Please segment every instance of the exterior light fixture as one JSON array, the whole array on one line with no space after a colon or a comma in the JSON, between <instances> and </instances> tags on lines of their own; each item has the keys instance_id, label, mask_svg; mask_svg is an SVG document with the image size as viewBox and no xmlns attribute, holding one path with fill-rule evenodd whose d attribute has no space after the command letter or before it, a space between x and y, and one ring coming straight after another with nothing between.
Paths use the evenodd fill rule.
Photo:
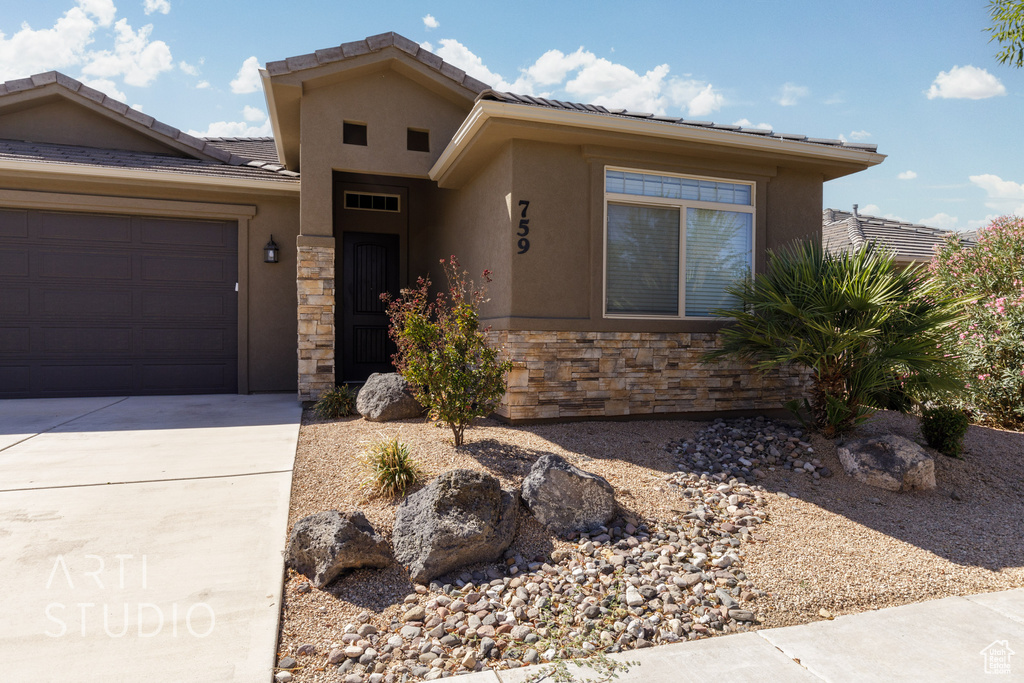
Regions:
<instances>
[{"instance_id":1,"label":"exterior light fixture","mask_svg":"<svg viewBox=\"0 0 1024 683\"><path fill-rule=\"evenodd\" d=\"M278 263L280 251L278 246L274 241L271 234L270 239L264 248L264 263Z\"/></svg>"}]
</instances>

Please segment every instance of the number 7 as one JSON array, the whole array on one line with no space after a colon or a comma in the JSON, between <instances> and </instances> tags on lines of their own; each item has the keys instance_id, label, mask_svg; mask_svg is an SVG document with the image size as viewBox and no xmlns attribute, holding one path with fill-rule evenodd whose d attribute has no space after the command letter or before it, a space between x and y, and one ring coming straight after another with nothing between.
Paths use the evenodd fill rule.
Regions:
<instances>
[{"instance_id":1,"label":"number 7","mask_svg":"<svg viewBox=\"0 0 1024 683\"><path fill-rule=\"evenodd\" d=\"M521 215L522 218L526 218L526 213L530 202L526 200L521 200L517 203L523 207Z\"/></svg>"}]
</instances>

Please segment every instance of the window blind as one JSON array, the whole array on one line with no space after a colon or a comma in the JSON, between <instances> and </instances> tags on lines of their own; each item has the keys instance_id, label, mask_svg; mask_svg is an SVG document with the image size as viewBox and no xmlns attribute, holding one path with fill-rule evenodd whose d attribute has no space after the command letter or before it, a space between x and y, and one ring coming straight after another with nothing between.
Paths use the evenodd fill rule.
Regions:
<instances>
[{"instance_id":1,"label":"window blind","mask_svg":"<svg viewBox=\"0 0 1024 683\"><path fill-rule=\"evenodd\" d=\"M607 313L661 315L679 315L679 282L680 210L676 208L646 207L608 203L607 237L606 303Z\"/></svg>"},{"instance_id":2,"label":"window blind","mask_svg":"<svg viewBox=\"0 0 1024 683\"><path fill-rule=\"evenodd\" d=\"M685 302L687 316L712 316L714 310L729 307L735 303L735 299L725 292L726 287L749 275L751 271L752 241L752 214L706 209L687 208L686 213L686 252L685 257L686 279Z\"/></svg>"}]
</instances>

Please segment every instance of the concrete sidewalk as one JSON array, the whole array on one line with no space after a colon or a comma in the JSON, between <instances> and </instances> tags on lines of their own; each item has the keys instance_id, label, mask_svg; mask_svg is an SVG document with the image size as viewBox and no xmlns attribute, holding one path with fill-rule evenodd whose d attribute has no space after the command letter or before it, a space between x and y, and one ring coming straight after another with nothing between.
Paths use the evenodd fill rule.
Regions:
<instances>
[{"instance_id":1,"label":"concrete sidewalk","mask_svg":"<svg viewBox=\"0 0 1024 683\"><path fill-rule=\"evenodd\" d=\"M632 651L610 656L614 660L640 662L618 675L617 683L664 683L717 681L766 683L811 682L850 683L908 681L948 682L983 681L1024 681L1024 589L965 597L954 597L842 617L801 626L758 631ZM538 666L504 671L488 671L457 678L462 683L522 683L539 672ZM579 680L598 678L593 669L569 667Z\"/></svg>"},{"instance_id":2,"label":"concrete sidewalk","mask_svg":"<svg viewBox=\"0 0 1024 683\"><path fill-rule=\"evenodd\" d=\"M0 401L0 652L8 672L33 681L270 681L273 672L282 589L282 551L301 410L293 395L201 396Z\"/></svg>"}]
</instances>

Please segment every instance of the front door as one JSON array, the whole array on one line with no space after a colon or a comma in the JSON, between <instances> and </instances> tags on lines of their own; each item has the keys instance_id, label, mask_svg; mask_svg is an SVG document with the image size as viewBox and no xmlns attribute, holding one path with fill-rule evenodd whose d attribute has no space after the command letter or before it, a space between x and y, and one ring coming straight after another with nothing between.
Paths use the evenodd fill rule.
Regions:
<instances>
[{"instance_id":1,"label":"front door","mask_svg":"<svg viewBox=\"0 0 1024 683\"><path fill-rule=\"evenodd\" d=\"M363 382L374 372L394 372L391 360L396 348L388 333L389 320L386 314L386 307L379 296L386 291L397 297L400 285L399 270L400 266L399 235L389 234L345 232L343 240L343 267L342 348L340 352L342 375L339 382Z\"/></svg>"}]
</instances>

